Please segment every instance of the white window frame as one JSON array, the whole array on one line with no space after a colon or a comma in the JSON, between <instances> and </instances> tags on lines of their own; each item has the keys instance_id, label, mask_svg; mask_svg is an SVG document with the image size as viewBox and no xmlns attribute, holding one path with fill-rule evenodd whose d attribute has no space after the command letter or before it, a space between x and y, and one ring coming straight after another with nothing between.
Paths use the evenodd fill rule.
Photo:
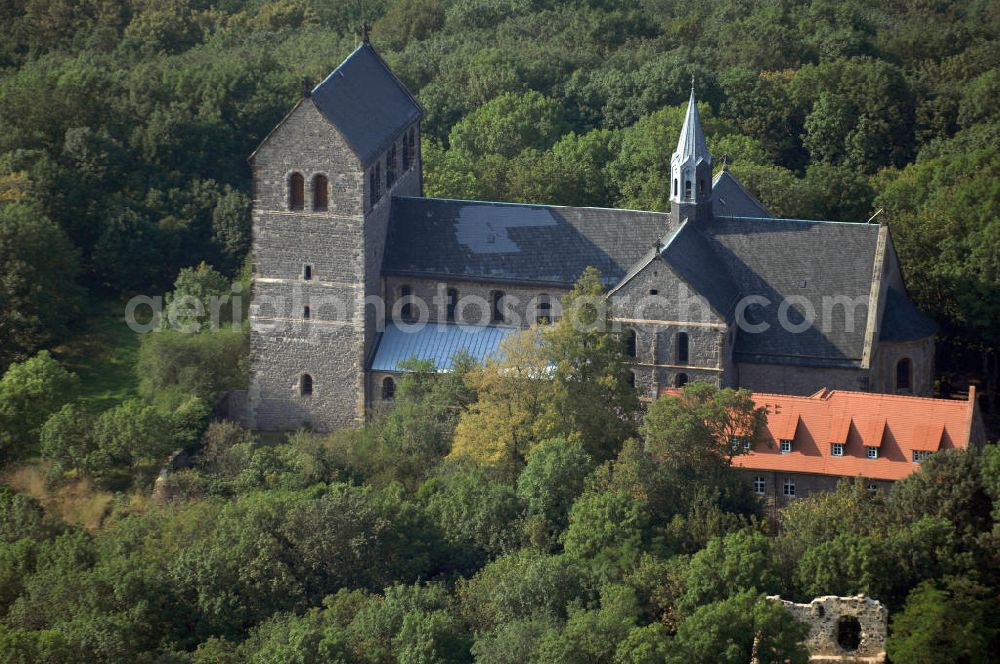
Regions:
<instances>
[{"instance_id":1,"label":"white window frame","mask_svg":"<svg viewBox=\"0 0 1000 664\"><path fill-rule=\"evenodd\" d=\"M866 446L866 455L868 459L878 459L879 455L879 448L874 446Z\"/></svg>"},{"instance_id":2,"label":"white window frame","mask_svg":"<svg viewBox=\"0 0 1000 664\"><path fill-rule=\"evenodd\" d=\"M832 456L839 457L844 457L844 444L840 443L831 443L831 452Z\"/></svg>"},{"instance_id":3,"label":"white window frame","mask_svg":"<svg viewBox=\"0 0 1000 664\"><path fill-rule=\"evenodd\" d=\"M783 495L787 497L796 497L796 487L794 479L783 479Z\"/></svg>"},{"instance_id":4,"label":"white window frame","mask_svg":"<svg viewBox=\"0 0 1000 664\"><path fill-rule=\"evenodd\" d=\"M764 476L754 476L753 481L753 491L755 495L764 495L766 490L766 480Z\"/></svg>"},{"instance_id":5,"label":"white window frame","mask_svg":"<svg viewBox=\"0 0 1000 664\"><path fill-rule=\"evenodd\" d=\"M920 463L925 460L931 456L932 452L924 450L912 450L912 457L913 463Z\"/></svg>"},{"instance_id":6,"label":"white window frame","mask_svg":"<svg viewBox=\"0 0 1000 664\"><path fill-rule=\"evenodd\" d=\"M781 439L780 442L780 451L783 455L791 452L793 447L793 441L789 439Z\"/></svg>"}]
</instances>

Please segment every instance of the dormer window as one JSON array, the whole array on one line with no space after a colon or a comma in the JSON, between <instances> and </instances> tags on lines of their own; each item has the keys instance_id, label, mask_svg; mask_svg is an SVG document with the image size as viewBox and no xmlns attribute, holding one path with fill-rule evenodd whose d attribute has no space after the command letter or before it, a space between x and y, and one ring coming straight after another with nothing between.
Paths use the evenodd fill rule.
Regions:
<instances>
[{"instance_id":1,"label":"dormer window","mask_svg":"<svg viewBox=\"0 0 1000 664\"><path fill-rule=\"evenodd\" d=\"M293 172L289 178L289 183L288 204L290 210L302 210L304 207L304 179L301 173Z\"/></svg>"},{"instance_id":2,"label":"dormer window","mask_svg":"<svg viewBox=\"0 0 1000 664\"><path fill-rule=\"evenodd\" d=\"M780 442L780 450L782 454L786 454L792 452L792 445L793 441L790 439L782 439Z\"/></svg>"},{"instance_id":3,"label":"dormer window","mask_svg":"<svg viewBox=\"0 0 1000 664\"><path fill-rule=\"evenodd\" d=\"M912 457L913 463L920 463L930 457L932 453L931 451L923 450L912 450Z\"/></svg>"},{"instance_id":4,"label":"dormer window","mask_svg":"<svg viewBox=\"0 0 1000 664\"><path fill-rule=\"evenodd\" d=\"M877 459L879 455L879 447L869 446L866 449L866 455L868 459Z\"/></svg>"},{"instance_id":5,"label":"dormer window","mask_svg":"<svg viewBox=\"0 0 1000 664\"><path fill-rule=\"evenodd\" d=\"M844 445L839 443L832 443L831 446L831 452L832 456L839 457L844 456Z\"/></svg>"}]
</instances>

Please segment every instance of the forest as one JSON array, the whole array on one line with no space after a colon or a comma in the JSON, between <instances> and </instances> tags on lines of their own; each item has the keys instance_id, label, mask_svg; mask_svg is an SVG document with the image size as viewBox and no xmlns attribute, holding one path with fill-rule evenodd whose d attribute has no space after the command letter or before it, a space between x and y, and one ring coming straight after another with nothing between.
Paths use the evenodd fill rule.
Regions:
<instances>
[{"instance_id":1,"label":"forest","mask_svg":"<svg viewBox=\"0 0 1000 664\"><path fill-rule=\"evenodd\" d=\"M505 364L465 362L445 377L420 364L400 384L395 406L358 431L266 438L212 418L220 396L246 383L247 324L133 335L121 321L128 296L163 294L167 311L183 297L231 296L231 315L245 312L250 286L249 154L301 96L303 78L321 79L355 48L367 23L372 42L425 108L422 148L425 194L434 196L666 210L668 167L693 77L710 149L778 216L888 224L914 301L939 322L939 390L980 382L987 416L995 420L1000 364L1000 6L988 0L701 0L358 0L4 0L0 10L0 662L747 662L758 634L761 661L805 662L801 627L762 596L804 600L823 594L869 593L891 608L889 655L896 662L985 662L1000 649L1000 457L997 452L940 454L884 495L847 481L833 494L798 501L778 514L763 509L732 466L729 427L760 424L746 393L692 385L679 396L639 405L623 382L620 339L609 333L588 336L563 325L510 343ZM177 449L187 461L157 482L160 467ZM552 382L525 379L549 365L557 367ZM587 274L576 292L596 293L596 275Z\"/></svg>"}]
</instances>

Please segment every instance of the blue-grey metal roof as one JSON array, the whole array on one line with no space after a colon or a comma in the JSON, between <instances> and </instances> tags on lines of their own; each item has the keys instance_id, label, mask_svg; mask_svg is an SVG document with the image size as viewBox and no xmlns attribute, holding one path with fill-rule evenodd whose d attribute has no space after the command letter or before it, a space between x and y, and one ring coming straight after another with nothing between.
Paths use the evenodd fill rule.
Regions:
<instances>
[{"instance_id":1,"label":"blue-grey metal roof","mask_svg":"<svg viewBox=\"0 0 1000 664\"><path fill-rule=\"evenodd\" d=\"M751 194L743 186L731 172L724 169L714 178L712 188L712 205L714 214L722 216L772 218L771 213Z\"/></svg>"},{"instance_id":2,"label":"blue-grey metal roof","mask_svg":"<svg viewBox=\"0 0 1000 664\"><path fill-rule=\"evenodd\" d=\"M311 99L323 116L336 127L364 164L369 164L383 152L401 131L418 120L422 114L422 108L368 42L362 44L353 52L325 79L312 90Z\"/></svg>"},{"instance_id":3,"label":"blue-grey metal roof","mask_svg":"<svg viewBox=\"0 0 1000 664\"><path fill-rule=\"evenodd\" d=\"M423 198L393 197L383 271L392 274L572 286L588 266L597 267L606 286L617 284L635 264L667 235L670 224L669 215L664 213L595 208L583 208Z\"/></svg>"},{"instance_id":4,"label":"blue-grey metal roof","mask_svg":"<svg viewBox=\"0 0 1000 664\"><path fill-rule=\"evenodd\" d=\"M893 288L889 288L887 293L886 304L880 331L880 341L910 341L925 338L931 336L937 332L938 328L937 324L923 313L902 293Z\"/></svg>"},{"instance_id":5,"label":"blue-grey metal roof","mask_svg":"<svg viewBox=\"0 0 1000 664\"><path fill-rule=\"evenodd\" d=\"M715 216L708 227L720 263L717 269L727 269L742 297L753 295L766 297L770 305L747 310L748 323L768 323L767 332L755 333L741 330L737 336L735 351L738 360L752 362L773 362L785 356L798 362L808 358L836 365L859 365L864 353L866 327L879 231L878 225L767 218L747 218ZM781 302L794 303L804 297L815 313L815 320L801 331L785 328L778 319ZM833 307L830 325L823 325L824 298L848 298L861 303L856 307L853 328L847 325L843 306ZM792 324L805 322L790 310L787 315Z\"/></svg>"},{"instance_id":6,"label":"blue-grey metal roof","mask_svg":"<svg viewBox=\"0 0 1000 664\"><path fill-rule=\"evenodd\" d=\"M478 361L497 356L501 341L518 329L509 327L430 323L422 325L406 325L390 322L381 336L370 370L395 372L404 371L399 367L404 361L412 359L433 361L436 371L447 371L451 369L453 358L462 351Z\"/></svg>"}]
</instances>

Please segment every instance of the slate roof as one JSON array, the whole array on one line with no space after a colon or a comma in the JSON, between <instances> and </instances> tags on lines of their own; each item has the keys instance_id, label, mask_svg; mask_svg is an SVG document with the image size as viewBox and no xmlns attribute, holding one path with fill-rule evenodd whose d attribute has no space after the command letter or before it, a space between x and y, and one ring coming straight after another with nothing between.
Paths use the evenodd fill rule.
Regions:
<instances>
[{"instance_id":1,"label":"slate roof","mask_svg":"<svg viewBox=\"0 0 1000 664\"><path fill-rule=\"evenodd\" d=\"M936 333L938 328L935 322L920 311L916 307L906 296L895 289L889 288L887 293L886 302L880 333L880 341L910 341L928 337Z\"/></svg>"},{"instance_id":2,"label":"slate roof","mask_svg":"<svg viewBox=\"0 0 1000 664\"><path fill-rule=\"evenodd\" d=\"M423 198L393 197L383 268L383 273L491 281L505 281L571 287L587 266L597 267L606 285L616 285L657 241L662 241L670 229L669 215L664 213L596 208L584 208Z\"/></svg>"},{"instance_id":3,"label":"slate roof","mask_svg":"<svg viewBox=\"0 0 1000 664\"><path fill-rule=\"evenodd\" d=\"M712 269L720 263L710 240L689 221L684 222L662 250L661 256L681 278L685 280L698 293L705 297L711 307L725 318L729 319L739 296L739 290L726 270Z\"/></svg>"},{"instance_id":4,"label":"slate roof","mask_svg":"<svg viewBox=\"0 0 1000 664\"><path fill-rule=\"evenodd\" d=\"M731 216L772 218L773 216L728 170L723 170L713 179L712 192L712 205L714 214L724 216Z\"/></svg>"},{"instance_id":5,"label":"slate roof","mask_svg":"<svg viewBox=\"0 0 1000 664\"><path fill-rule=\"evenodd\" d=\"M764 296L772 304L748 308L745 315L749 323L768 323L767 332L757 333L741 330L737 336L735 352L739 361L765 363L819 364L825 366L859 366L864 352L868 308L879 230L878 225L765 218L714 217L708 226L718 256L742 295ZM787 329L778 322L779 305L788 298L806 298L816 313L813 324L798 332ZM830 329L822 329L825 297L848 297L863 304L855 308L853 329L845 324L844 307L835 307ZM793 323L802 322L791 310L788 317Z\"/></svg>"},{"instance_id":6,"label":"slate roof","mask_svg":"<svg viewBox=\"0 0 1000 664\"><path fill-rule=\"evenodd\" d=\"M382 153L399 133L422 116L422 108L388 67L370 44L362 43L325 79L312 90L311 99L323 116L340 131L346 141L365 165L369 164Z\"/></svg>"},{"instance_id":7,"label":"slate roof","mask_svg":"<svg viewBox=\"0 0 1000 664\"><path fill-rule=\"evenodd\" d=\"M429 323L425 325L400 325L390 322L381 336L374 354L370 369L374 371L401 372L400 364L412 358L433 361L437 371L451 370L453 358L460 352L468 353L473 359L481 361L498 353L501 341L518 330L508 327Z\"/></svg>"}]
</instances>

